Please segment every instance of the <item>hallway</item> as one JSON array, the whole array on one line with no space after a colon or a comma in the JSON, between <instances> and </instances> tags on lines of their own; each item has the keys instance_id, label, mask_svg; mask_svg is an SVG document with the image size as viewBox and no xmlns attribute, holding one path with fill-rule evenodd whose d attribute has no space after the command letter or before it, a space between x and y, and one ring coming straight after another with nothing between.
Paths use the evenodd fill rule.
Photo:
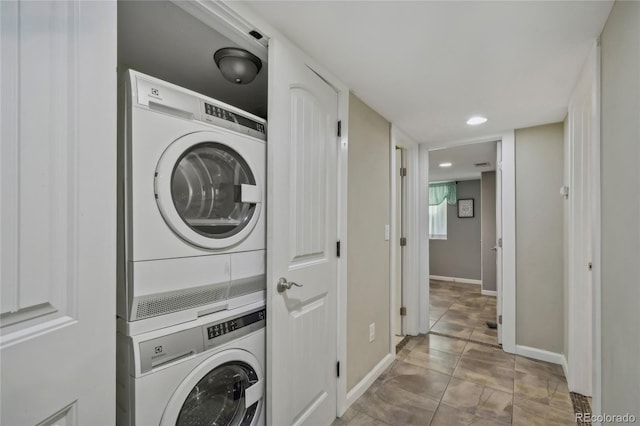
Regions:
<instances>
[{"instance_id":1,"label":"hallway","mask_svg":"<svg viewBox=\"0 0 640 426\"><path fill-rule=\"evenodd\" d=\"M511 425L542 425L546 426L575 424L573 406L564 375L560 366L509 354L491 346L437 335L410 337L406 344L398 353L395 361L347 411L342 418L335 420L333 426L380 425Z\"/></svg>"},{"instance_id":2,"label":"hallway","mask_svg":"<svg viewBox=\"0 0 640 426\"><path fill-rule=\"evenodd\" d=\"M430 331L435 333L459 338L476 342L497 345L497 331L487 327L486 321L496 321L496 297L481 295L481 286L472 284L440 281L431 279L430 284Z\"/></svg>"}]
</instances>

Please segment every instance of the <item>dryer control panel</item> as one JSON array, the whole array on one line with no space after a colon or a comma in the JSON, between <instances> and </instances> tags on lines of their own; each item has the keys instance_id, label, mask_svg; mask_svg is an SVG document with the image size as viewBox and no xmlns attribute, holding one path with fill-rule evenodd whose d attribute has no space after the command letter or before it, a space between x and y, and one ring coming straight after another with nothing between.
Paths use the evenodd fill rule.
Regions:
<instances>
[{"instance_id":1,"label":"dryer control panel","mask_svg":"<svg viewBox=\"0 0 640 426\"><path fill-rule=\"evenodd\" d=\"M203 101L203 119L205 121L224 126L225 122L233 123L241 128L237 131L245 132L251 136L264 140L266 139L266 132L265 125L258 121L246 117L240 114L236 113L217 105Z\"/></svg>"},{"instance_id":2,"label":"dryer control panel","mask_svg":"<svg viewBox=\"0 0 640 426\"><path fill-rule=\"evenodd\" d=\"M194 327L152 339L146 340L139 343L140 359L140 373L144 373L198 353L209 350L227 343L265 327L266 319L266 309L263 307L246 313L246 314Z\"/></svg>"},{"instance_id":3,"label":"dryer control panel","mask_svg":"<svg viewBox=\"0 0 640 426\"><path fill-rule=\"evenodd\" d=\"M129 70L132 80L133 101L140 105L156 111L190 120L196 120L217 126L266 141L266 120L249 113L233 106L217 100L137 72Z\"/></svg>"}]
</instances>

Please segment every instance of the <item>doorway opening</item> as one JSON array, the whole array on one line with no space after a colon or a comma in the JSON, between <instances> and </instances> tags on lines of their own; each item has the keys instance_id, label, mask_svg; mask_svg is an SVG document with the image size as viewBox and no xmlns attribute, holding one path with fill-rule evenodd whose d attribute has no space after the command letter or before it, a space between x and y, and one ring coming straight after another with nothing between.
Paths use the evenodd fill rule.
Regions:
<instances>
[{"instance_id":1,"label":"doorway opening","mask_svg":"<svg viewBox=\"0 0 640 426\"><path fill-rule=\"evenodd\" d=\"M420 224L420 182L423 178L420 167L420 146L396 126L392 125L390 141L390 156L391 194L389 202L391 209L389 232L385 237L390 239L390 312L390 344L389 356L394 357L397 350L408 341L408 336L414 336L425 332L422 327L420 312L425 308L421 304L420 268L422 263L419 254L420 246L419 232Z\"/></svg>"},{"instance_id":2,"label":"doorway opening","mask_svg":"<svg viewBox=\"0 0 640 426\"><path fill-rule=\"evenodd\" d=\"M440 334L497 346L499 342L498 333L498 307L497 268L500 242L497 231L500 227L496 213L499 209L499 141L486 142L434 150L429 153L429 303L429 329L431 334Z\"/></svg>"}]
</instances>

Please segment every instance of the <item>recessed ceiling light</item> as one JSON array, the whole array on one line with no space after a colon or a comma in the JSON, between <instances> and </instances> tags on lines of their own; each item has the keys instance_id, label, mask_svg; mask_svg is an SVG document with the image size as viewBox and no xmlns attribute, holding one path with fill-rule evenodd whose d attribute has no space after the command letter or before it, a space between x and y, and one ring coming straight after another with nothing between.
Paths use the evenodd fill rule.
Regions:
<instances>
[{"instance_id":1,"label":"recessed ceiling light","mask_svg":"<svg viewBox=\"0 0 640 426\"><path fill-rule=\"evenodd\" d=\"M478 116L474 116L470 118L469 118L466 123L469 125L478 125L487 122L487 118L486 117Z\"/></svg>"},{"instance_id":2,"label":"recessed ceiling light","mask_svg":"<svg viewBox=\"0 0 640 426\"><path fill-rule=\"evenodd\" d=\"M444 168L453 166L451 162L443 162L445 163L440 163L439 166L440 167Z\"/></svg>"}]
</instances>

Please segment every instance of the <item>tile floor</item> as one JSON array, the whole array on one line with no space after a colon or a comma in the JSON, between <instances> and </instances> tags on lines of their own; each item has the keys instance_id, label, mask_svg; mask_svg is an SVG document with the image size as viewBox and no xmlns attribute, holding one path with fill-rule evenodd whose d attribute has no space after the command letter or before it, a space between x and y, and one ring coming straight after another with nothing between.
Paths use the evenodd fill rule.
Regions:
<instances>
[{"instance_id":1,"label":"tile floor","mask_svg":"<svg viewBox=\"0 0 640 426\"><path fill-rule=\"evenodd\" d=\"M347 411L342 417L334 422L333 426L388 425L428 425L439 426L474 425L481 426L504 425L534 426L575 425L574 409L561 366L509 354L498 348L496 331L488 328L485 322L496 318L496 298L481 295L480 286L431 280L430 284L431 332L439 333L409 338L398 353L395 361Z\"/></svg>"},{"instance_id":2,"label":"tile floor","mask_svg":"<svg viewBox=\"0 0 640 426\"><path fill-rule=\"evenodd\" d=\"M491 296L483 296L478 285L430 280L430 329L434 332L479 342L497 345L497 331L487 327L486 321L496 321L496 298Z\"/></svg>"},{"instance_id":3,"label":"tile floor","mask_svg":"<svg viewBox=\"0 0 640 426\"><path fill-rule=\"evenodd\" d=\"M573 407L562 370L560 366L509 354L495 347L432 334L410 338L393 363L374 383L367 392L354 403L340 419L336 419L333 426L382 425L487 425L542 425L546 426L563 425L575 425Z\"/></svg>"}]
</instances>

